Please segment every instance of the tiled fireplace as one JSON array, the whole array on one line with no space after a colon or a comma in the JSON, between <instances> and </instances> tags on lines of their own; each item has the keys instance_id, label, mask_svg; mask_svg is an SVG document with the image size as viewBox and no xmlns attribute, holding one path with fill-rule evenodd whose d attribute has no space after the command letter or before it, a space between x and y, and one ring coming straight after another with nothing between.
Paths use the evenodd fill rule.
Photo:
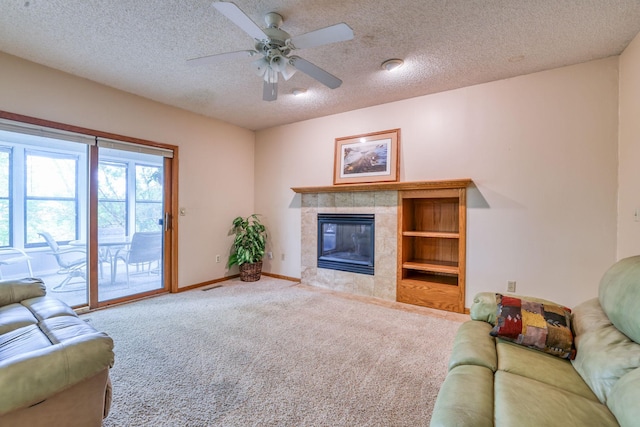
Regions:
<instances>
[{"instance_id":1,"label":"tiled fireplace","mask_svg":"<svg viewBox=\"0 0 640 427\"><path fill-rule=\"evenodd\" d=\"M301 196L301 213L302 283L339 291L376 297L396 301L397 236L397 211L398 195L397 191L361 191L355 192L345 191L322 193L304 192ZM324 268L318 268L318 213L343 214L371 214L375 217L374 236L374 267L373 275L350 272Z\"/></svg>"}]
</instances>

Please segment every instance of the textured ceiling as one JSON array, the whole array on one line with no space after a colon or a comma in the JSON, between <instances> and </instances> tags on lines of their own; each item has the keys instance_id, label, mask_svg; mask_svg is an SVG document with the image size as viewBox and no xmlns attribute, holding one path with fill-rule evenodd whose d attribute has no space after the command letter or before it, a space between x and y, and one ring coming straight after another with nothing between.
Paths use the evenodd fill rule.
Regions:
<instances>
[{"instance_id":1,"label":"textured ceiling","mask_svg":"<svg viewBox=\"0 0 640 427\"><path fill-rule=\"evenodd\" d=\"M302 57L342 79L343 85L333 91L299 71L288 81L279 81L279 96L275 102L262 101L262 81L250 67L251 59L239 59L216 65L188 66L186 61L191 58L253 48L253 40L219 12L206 0L2 0L0 4L0 50L13 55L141 96L255 130L394 101L620 54L640 30L640 0L396 0L389 2L374 0L234 0L236 4L260 27L264 27L264 15L272 10L284 16L283 29L294 36L344 21L354 30L355 38L350 41L295 51ZM392 73L381 70L380 64L388 58L403 58L406 66ZM295 87L308 89L304 96L295 97L290 93Z\"/></svg>"}]
</instances>

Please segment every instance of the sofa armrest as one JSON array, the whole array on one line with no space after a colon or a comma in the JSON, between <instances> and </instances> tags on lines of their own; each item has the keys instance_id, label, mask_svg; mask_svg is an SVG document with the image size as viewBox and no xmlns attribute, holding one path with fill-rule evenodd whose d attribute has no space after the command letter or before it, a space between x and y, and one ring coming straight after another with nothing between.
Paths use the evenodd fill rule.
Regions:
<instances>
[{"instance_id":1,"label":"sofa armrest","mask_svg":"<svg viewBox=\"0 0 640 427\"><path fill-rule=\"evenodd\" d=\"M485 322L472 320L464 323L460 326L456 335L449 363L449 370L462 365L474 365L487 368L493 372L497 371L497 357L495 339L489 333L492 329L491 325Z\"/></svg>"},{"instance_id":2,"label":"sofa armrest","mask_svg":"<svg viewBox=\"0 0 640 427\"><path fill-rule=\"evenodd\" d=\"M483 321L488 323L493 326L495 325L497 309L496 294L493 292L482 292L475 295L470 310L470 315L472 320Z\"/></svg>"},{"instance_id":3,"label":"sofa armrest","mask_svg":"<svg viewBox=\"0 0 640 427\"><path fill-rule=\"evenodd\" d=\"M82 335L58 344L23 354L0 361L0 415L4 414L13 410L40 402L48 397L98 373L108 367L112 366L114 360L112 339L104 333L97 332L90 334Z\"/></svg>"},{"instance_id":4,"label":"sofa armrest","mask_svg":"<svg viewBox=\"0 0 640 427\"><path fill-rule=\"evenodd\" d=\"M0 306L16 303L26 299L44 296L46 293L46 287L41 279L35 278L23 278L25 279L4 280L0 281Z\"/></svg>"},{"instance_id":5,"label":"sofa armrest","mask_svg":"<svg viewBox=\"0 0 640 427\"><path fill-rule=\"evenodd\" d=\"M637 404L640 400L640 367L623 376L612 389L606 404L617 419L621 426L626 427L636 426L640 417L640 405Z\"/></svg>"},{"instance_id":6,"label":"sofa armrest","mask_svg":"<svg viewBox=\"0 0 640 427\"><path fill-rule=\"evenodd\" d=\"M429 427L493 427L494 397L494 375L492 371L480 366L465 365L457 367L450 371L441 387L436 400Z\"/></svg>"}]
</instances>

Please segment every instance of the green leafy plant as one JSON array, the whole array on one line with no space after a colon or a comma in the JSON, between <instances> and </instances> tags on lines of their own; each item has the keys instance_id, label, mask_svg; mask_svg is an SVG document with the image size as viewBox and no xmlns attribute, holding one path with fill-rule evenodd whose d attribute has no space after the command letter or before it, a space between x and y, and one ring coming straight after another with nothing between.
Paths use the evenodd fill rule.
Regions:
<instances>
[{"instance_id":1,"label":"green leafy plant","mask_svg":"<svg viewBox=\"0 0 640 427\"><path fill-rule=\"evenodd\" d=\"M265 226L260 221L256 213L245 218L240 216L233 220L233 224L232 233L236 233L233 245L233 252L229 258L228 267L261 261L264 256L267 237Z\"/></svg>"}]
</instances>

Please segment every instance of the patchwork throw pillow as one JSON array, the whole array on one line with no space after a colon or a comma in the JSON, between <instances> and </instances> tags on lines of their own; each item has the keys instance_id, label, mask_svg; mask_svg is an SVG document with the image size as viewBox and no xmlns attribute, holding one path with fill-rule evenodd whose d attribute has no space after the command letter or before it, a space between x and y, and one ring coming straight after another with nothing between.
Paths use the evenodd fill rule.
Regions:
<instances>
[{"instance_id":1,"label":"patchwork throw pillow","mask_svg":"<svg viewBox=\"0 0 640 427\"><path fill-rule=\"evenodd\" d=\"M496 323L490 334L503 339L565 359L575 359L575 349L571 327L571 310L564 306L529 301L516 297L496 294L497 310Z\"/></svg>"}]
</instances>

